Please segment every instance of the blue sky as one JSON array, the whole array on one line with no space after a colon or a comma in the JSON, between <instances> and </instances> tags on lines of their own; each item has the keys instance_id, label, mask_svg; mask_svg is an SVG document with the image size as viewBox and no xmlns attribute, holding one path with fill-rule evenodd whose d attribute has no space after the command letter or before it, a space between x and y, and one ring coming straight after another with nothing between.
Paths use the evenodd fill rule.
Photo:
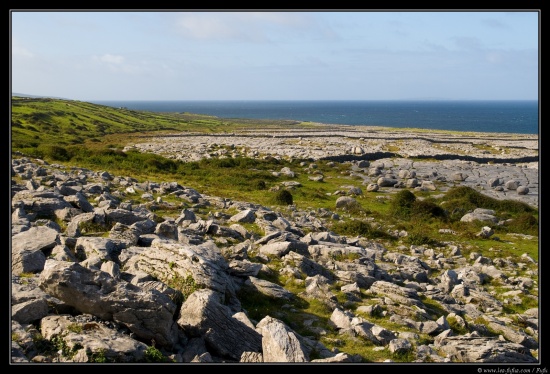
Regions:
<instances>
[{"instance_id":1,"label":"blue sky","mask_svg":"<svg viewBox=\"0 0 550 374\"><path fill-rule=\"evenodd\" d=\"M540 14L537 10L523 11L313 11L200 12L150 11L44 11L12 10L11 15L11 92L83 100L365 100L447 99L452 100L537 100L539 95L539 31Z\"/></svg>"}]
</instances>

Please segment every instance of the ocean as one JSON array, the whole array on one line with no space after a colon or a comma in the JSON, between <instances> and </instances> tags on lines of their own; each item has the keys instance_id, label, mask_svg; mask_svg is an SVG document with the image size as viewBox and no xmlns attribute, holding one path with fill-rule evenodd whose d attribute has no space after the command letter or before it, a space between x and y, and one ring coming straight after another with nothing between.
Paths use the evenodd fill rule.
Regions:
<instances>
[{"instance_id":1,"label":"ocean","mask_svg":"<svg viewBox=\"0 0 550 374\"><path fill-rule=\"evenodd\" d=\"M210 115L222 118L236 118L294 120L330 124L375 126L463 131L471 131L528 134L539 134L539 108L538 101L257 101L89 101L93 103L115 107L125 107L129 109L159 112L185 112Z\"/></svg>"}]
</instances>

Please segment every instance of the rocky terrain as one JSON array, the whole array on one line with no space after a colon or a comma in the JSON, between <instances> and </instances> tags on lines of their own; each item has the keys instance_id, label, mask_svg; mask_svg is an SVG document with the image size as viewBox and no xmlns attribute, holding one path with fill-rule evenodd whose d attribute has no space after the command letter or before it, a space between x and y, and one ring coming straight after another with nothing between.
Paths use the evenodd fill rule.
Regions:
<instances>
[{"instance_id":1,"label":"rocky terrain","mask_svg":"<svg viewBox=\"0 0 550 374\"><path fill-rule=\"evenodd\" d=\"M375 155L390 152L409 158L418 157L422 158L474 160L480 162L494 160L502 162L538 162L539 139L537 135L527 134L487 133L465 133L410 130L368 126L346 126L314 124L309 127L256 129L246 128L230 133L219 133L211 134L187 132L155 137L129 147L136 147L143 151L163 154L169 157L186 161L212 156L213 145L231 146L229 153L239 152L251 156L266 155L302 159L322 159L331 158L343 160L353 158L358 159L363 155ZM224 155L226 151L216 152L217 156Z\"/></svg>"},{"instance_id":2,"label":"rocky terrain","mask_svg":"<svg viewBox=\"0 0 550 374\"><path fill-rule=\"evenodd\" d=\"M428 179L459 182L482 190L490 196L499 199L514 199L538 207L538 191L539 139L537 135L525 134L483 133L421 132L417 130L402 130L365 126L343 126L315 124L314 128L254 129L247 128L237 132L223 134L183 133L145 138L142 142L127 146L125 150L136 149L183 161L196 161L204 158L221 157L272 157L281 159L332 160L339 162L377 160L375 165L383 165L400 170L412 170ZM381 170L375 167L365 173L358 173L367 183L381 175ZM513 179L524 187L517 191L519 184L509 189L503 183Z\"/></svg>"},{"instance_id":3,"label":"rocky terrain","mask_svg":"<svg viewBox=\"0 0 550 374\"><path fill-rule=\"evenodd\" d=\"M535 363L539 362L539 309L531 307L520 314L504 313L507 306L522 303L522 298L537 300L539 263L526 254L517 259L484 256L480 253L463 254L463 249L451 240L443 247L404 245L389 249L369 238L338 236L329 230L325 220L338 215L342 206L359 193L396 191L400 188L442 190L457 183L471 186L495 198L520 200L538 208L538 137L505 134L478 136L399 134L398 140L386 131L374 128L348 132L335 128L268 133L257 131L220 135L189 134L147 139L130 147L182 160L195 160L202 157L277 157L346 162L350 174L360 176L367 190L338 198L333 211L306 211L291 207L282 210L205 194L172 181L140 182L131 177L48 163L24 157L11 159L11 363L70 362L164 362L257 363L281 362L364 363L366 357L341 349L347 340L370 347L388 362L400 359L418 363ZM491 235L491 226L498 222L491 210L478 209L465 215L463 220L485 220L489 223L479 235ZM331 311L328 321L302 309L303 303L315 303ZM252 319L255 300L273 305L270 314ZM173 210L173 217L156 215L158 209ZM169 201L182 201L184 209ZM252 224L260 228L260 234L250 228Z\"/></svg>"}]
</instances>

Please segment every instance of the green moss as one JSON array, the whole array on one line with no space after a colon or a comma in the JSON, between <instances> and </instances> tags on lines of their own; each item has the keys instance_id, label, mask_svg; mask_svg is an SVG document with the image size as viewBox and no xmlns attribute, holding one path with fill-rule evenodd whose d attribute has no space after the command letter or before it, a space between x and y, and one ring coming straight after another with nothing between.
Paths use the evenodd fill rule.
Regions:
<instances>
[{"instance_id":1,"label":"green moss","mask_svg":"<svg viewBox=\"0 0 550 374\"><path fill-rule=\"evenodd\" d=\"M447 317L447 323L448 321L450 327L454 334L459 335L463 335L467 333L469 333L469 331L467 327L463 327L462 325L458 323L458 320L454 317Z\"/></svg>"},{"instance_id":2,"label":"green moss","mask_svg":"<svg viewBox=\"0 0 550 374\"><path fill-rule=\"evenodd\" d=\"M98 233L105 233L111 230L110 229L110 228L106 225L101 224L90 221L82 221L84 222L80 222L78 226L82 236L98 236Z\"/></svg>"},{"instance_id":3,"label":"green moss","mask_svg":"<svg viewBox=\"0 0 550 374\"><path fill-rule=\"evenodd\" d=\"M446 309L442 308L440 303L435 300L432 299L424 296L421 296L420 298L422 302L426 307L426 311L430 314L433 319L435 320L442 316L446 315L448 313Z\"/></svg>"},{"instance_id":4,"label":"green moss","mask_svg":"<svg viewBox=\"0 0 550 374\"><path fill-rule=\"evenodd\" d=\"M67 326L67 330L74 333L81 333L83 330L82 325L78 323L72 323Z\"/></svg>"},{"instance_id":5,"label":"green moss","mask_svg":"<svg viewBox=\"0 0 550 374\"><path fill-rule=\"evenodd\" d=\"M184 277L175 272L173 272L171 277L162 281L175 290L180 292L175 297L174 301L178 306L194 292L202 288L201 286L196 283L192 275L190 274ZM175 263L171 262L169 265L170 269L174 270Z\"/></svg>"},{"instance_id":6,"label":"green moss","mask_svg":"<svg viewBox=\"0 0 550 374\"><path fill-rule=\"evenodd\" d=\"M111 361L105 356L105 350L103 349L99 349L99 350L92 352L87 352L88 360L91 363L106 363Z\"/></svg>"},{"instance_id":7,"label":"green moss","mask_svg":"<svg viewBox=\"0 0 550 374\"><path fill-rule=\"evenodd\" d=\"M150 346L146 349L144 357L143 362L150 363L162 363L173 362L173 360L163 355L162 352L153 346Z\"/></svg>"},{"instance_id":8,"label":"green moss","mask_svg":"<svg viewBox=\"0 0 550 374\"><path fill-rule=\"evenodd\" d=\"M411 346L411 348L409 351L405 352L395 352L391 354L391 357L394 362L399 362L403 363L412 362L416 359L416 356L414 352L414 350Z\"/></svg>"},{"instance_id":9,"label":"green moss","mask_svg":"<svg viewBox=\"0 0 550 374\"><path fill-rule=\"evenodd\" d=\"M83 346L79 344L75 344L72 348L69 347L65 341L63 336L61 335L56 335L52 337L51 341L58 351L61 351L61 355L69 359L72 359L76 354L79 350L83 348Z\"/></svg>"}]
</instances>

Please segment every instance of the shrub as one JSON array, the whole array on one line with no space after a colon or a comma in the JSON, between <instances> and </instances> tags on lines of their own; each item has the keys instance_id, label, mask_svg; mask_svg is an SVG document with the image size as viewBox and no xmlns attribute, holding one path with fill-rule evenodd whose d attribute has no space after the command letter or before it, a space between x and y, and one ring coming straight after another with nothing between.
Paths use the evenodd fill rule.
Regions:
<instances>
[{"instance_id":1,"label":"shrub","mask_svg":"<svg viewBox=\"0 0 550 374\"><path fill-rule=\"evenodd\" d=\"M438 205L432 201L428 200L418 200L413 202L411 206L411 215L416 216L421 216L443 218L446 216L446 211Z\"/></svg>"},{"instance_id":2,"label":"shrub","mask_svg":"<svg viewBox=\"0 0 550 374\"><path fill-rule=\"evenodd\" d=\"M342 235L350 235L357 236L359 235L368 236L373 230L372 226L368 222L357 220L352 220L344 222L340 222L334 225L333 230Z\"/></svg>"},{"instance_id":3,"label":"shrub","mask_svg":"<svg viewBox=\"0 0 550 374\"><path fill-rule=\"evenodd\" d=\"M292 205L293 203L293 197L291 193L287 190L285 189L280 189L282 190L277 191L274 198L275 202L280 205Z\"/></svg>"},{"instance_id":4,"label":"shrub","mask_svg":"<svg viewBox=\"0 0 550 374\"><path fill-rule=\"evenodd\" d=\"M539 228L539 224L537 218L531 214L527 213L520 213L516 218L512 219L506 223L506 227L507 227L509 231L517 232L522 233L529 233L533 235L538 235Z\"/></svg>"},{"instance_id":5,"label":"shrub","mask_svg":"<svg viewBox=\"0 0 550 374\"><path fill-rule=\"evenodd\" d=\"M221 159L219 158L215 158L210 160L209 159L209 163L218 168L231 168L236 167L237 163L234 159L230 158Z\"/></svg>"},{"instance_id":6,"label":"shrub","mask_svg":"<svg viewBox=\"0 0 550 374\"><path fill-rule=\"evenodd\" d=\"M532 213L536 212L536 210L527 204L519 201L511 200L504 200L500 201L499 199L497 209L514 213Z\"/></svg>"},{"instance_id":7,"label":"shrub","mask_svg":"<svg viewBox=\"0 0 550 374\"><path fill-rule=\"evenodd\" d=\"M88 357L89 362L96 363L106 363L110 361L106 356L105 353L106 353L105 349L100 348L99 350L92 352L86 352Z\"/></svg>"},{"instance_id":8,"label":"shrub","mask_svg":"<svg viewBox=\"0 0 550 374\"><path fill-rule=\"evenodd\" d=\"M336 223L332 228L334 232L338 233L339 235L358 236L363 236L369 238L378 238L393 239L390 235L383 231L373 227L370 223L360 220L350 220Z\"/></svg>"},{"instance_id":9,"label":"shrub","mask_svg":"<svg viewBox=\"0 0 550 374\"><path fill-rule=\"evenodd\" d=\"M154 172L163 171L168 172L172 172L177 170L177 164L175 161L159 157L160 158L146 158L145 163L146 170Z\"/></svg>"},{"instance_id":10,"label":"shrub","mask_svg":"<svg viewBox=\"0 0 550 374\"><path fill-rule=\"evenodd\" d=\"M400 218L408 218L411 214L412 207L416 200L416 196L410 191L405 189L400 191L393 196L390 202L390 206L389 213Z\"/></svg>"},{"instance_id":11,"label":"shrub","mask_svg":"<svg viewBox=\"0 0 550 374\"><path fill-rule=\"evenodd\" d=\"M408 236L406 238L407 242L412 245L423 246L421 245L435 246L439 246L440 244L437 240L433 239L426 235L422 233L416 232L409 232Z\"/></svg>"},{"instance_id":12,"label":"shrub","mask_svg":"<svg viewBox=\"0 0 550 374\"><path fill-rule=\"evenodd\" d=\"M40 149L43 153L44 157L54 161L68 161L70 160L70 156L66 148L56 145L48 145L46 146L40 147Z\"/></svg>"},{"instance_id":13,"label":"shrub","mask_svg":"<svg viewBox=\"0 0 550 374\"><path fill-rule=\"evenodd\" d=\"M150 346L146 349L144 357L144 361L148 363L154 363L171 362L171 360L162 354L162 352L155 347L154 346Z\"/></svg>"},{"instance_id":14,"label":"shrub","mask_svg":"<svg viewBox=\"0 0 550 374\"><path fill-rule=\"evenodd\" d=\"M444 196L446 210L461 212L472 210L476 208L481 208L505 211L512 213L524 213L522 212L532 213L536 210L527 204L522 202L511 200L499 200L485 195L467 186L452 187Z\"/></svg>"}]
</instances>

